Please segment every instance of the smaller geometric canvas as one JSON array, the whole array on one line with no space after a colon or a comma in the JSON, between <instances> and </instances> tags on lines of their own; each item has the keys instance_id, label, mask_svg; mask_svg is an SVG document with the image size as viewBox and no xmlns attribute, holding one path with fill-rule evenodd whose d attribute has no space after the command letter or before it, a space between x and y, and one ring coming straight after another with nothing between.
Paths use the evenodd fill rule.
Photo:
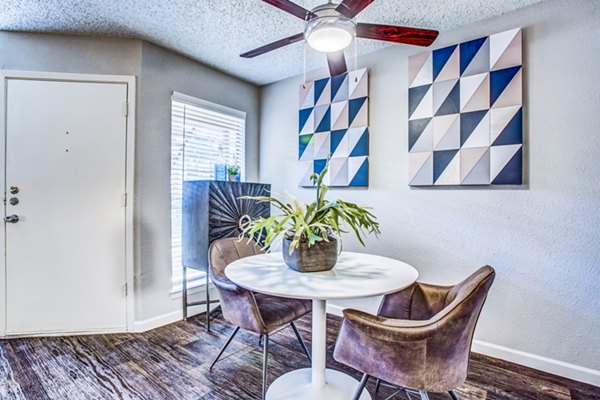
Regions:
<instances>
[{"instance_id":1,"label":"smaller geometric canvas","mask_svg":"<svg viewBox=\"0 0 600 400\"><path fill-rule=\"evenodd\" d=\"M330 186L368 186L368 157L369 153L368 106L368 74L366 68L300 85L299 112L299 158L302 174L300 185L307 187L315 186L309 177L314 173L319 173L324 167L328 157L331 157L329 170L324 179L325 183Z\"/></svg>"},{"instance_id":2,"label":"smaller geometric canvas","mask_svg":"<svg viewBox=\"0 0 600 400\"><path fill-rule=\"evenodd\" d=\"M522 184L523 122L522 95L522 30L519 28L409 57L408 139L409 157L409 186Z\"/></svg>"}]
</instances>

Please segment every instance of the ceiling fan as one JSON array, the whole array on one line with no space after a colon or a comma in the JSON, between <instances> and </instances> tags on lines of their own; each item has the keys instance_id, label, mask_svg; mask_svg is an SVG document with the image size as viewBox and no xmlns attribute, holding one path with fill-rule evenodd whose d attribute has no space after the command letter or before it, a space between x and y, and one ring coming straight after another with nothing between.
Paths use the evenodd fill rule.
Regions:
<instances>
[{"instance_id":1,"label":"ceiling fan","mask_svg":"<svg viewBox=\"0 0 600 400\"><path fill-rule=\"evenodd\" d=\"M262 1L306 21L304 32L274 42L244 53L239 56L246 58L252 58L299 41L306 40L311 47L318 51L327 53L328 66L332 76L348 72L343 51L352 41L355 37L421 46L430 46L438 36L438 31L425 29L355 22L354 17L375 0L344 0L338 4L334 3L330 0L325 4L315 7L310 11L288 0L262 0Z\"/></svg>"}]
</instances>

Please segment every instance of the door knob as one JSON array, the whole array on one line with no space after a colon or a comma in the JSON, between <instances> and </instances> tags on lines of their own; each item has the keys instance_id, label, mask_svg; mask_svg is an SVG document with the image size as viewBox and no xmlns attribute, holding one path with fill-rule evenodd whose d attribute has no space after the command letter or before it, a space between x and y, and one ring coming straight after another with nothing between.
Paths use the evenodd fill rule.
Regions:
<instances>
[{"instance_id":1,"label":"door knob","mask_svg":"<svg viewBox=\"0 0 600 400\"><path fill-rule=\"evenodd\" d=\"M9 223L13 223L13 224L18 222L19 220L19 216L15 214L7 216L4 219L5 222Z\"/></svg>"}]
</instances>

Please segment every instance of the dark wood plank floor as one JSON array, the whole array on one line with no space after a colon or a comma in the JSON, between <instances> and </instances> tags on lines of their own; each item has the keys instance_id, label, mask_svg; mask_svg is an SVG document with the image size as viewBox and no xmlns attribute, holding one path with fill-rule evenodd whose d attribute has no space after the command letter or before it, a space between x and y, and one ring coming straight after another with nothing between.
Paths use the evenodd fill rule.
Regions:
<instances>
[{"instance_id":1,"label":"dark wood plank floor","mask_svg":"<svg viewBox=\"0 0 600 400\"><path fill-rule=\"evenodd\" d=\"M212 333L205 333L202 315L192 318L186 322L179 322L145 333L0 340L0 400L25 399L39 400L50 399L86 400L91 399L190 399L214 400L233 399L259 399L261 384L261 349L256 335L241 331L222 359L210 373L207 367L232 328L224 322L216 311ZM547 399L600 400L600 388L572 381L474 353L467 383L457 390L462 399ZM290 328L286 328L272 336L269 369L269 381L288 371L309 365ZM328 367L340 369L359 377L357 373L335 362L331 355L339 323L339 318L330 317L328 321ZM310 345L310 319L306 318L298 322L298 328ZM372 382L367 387L375 400L383 400L394 391L384 387L376 395ZM448 399L447 394L432 394L431 399Z\"/></svg>"}]
</instances>

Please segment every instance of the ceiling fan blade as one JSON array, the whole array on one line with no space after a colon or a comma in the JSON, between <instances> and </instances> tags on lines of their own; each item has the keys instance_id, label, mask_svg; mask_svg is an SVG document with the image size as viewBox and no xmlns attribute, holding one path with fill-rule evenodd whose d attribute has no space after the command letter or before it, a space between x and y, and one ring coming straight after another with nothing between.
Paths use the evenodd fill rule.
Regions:
<instances>
[{"instance_id":1,"label":"ceiling fan blade","mask_svg":"<svg viewBox=\"0 0 600 400\"><path fill-rule=\"evenodd\" d=\"M337 6L336 10L345 16L349 18L353 18L365 8L375 0L344 0Z\"/></svg>"},{"instance_id":2,"label":"ceiling fan blade","mask_svg":"<svg viewBox=\"0 0 600 400\"><path fill-rule=\"evenodd\" d=\"M244 53L240 55L240 57L247 58L252 58L277 49L293 43L301 41L305 38L303 32L295 35L277 41Z\"/></svg>"},{"instance_id":3,"label":"ceiling fan blade","mask_svg":"<svg viewBox=\"0 0 600 400\"><path fill-rule=\"evenodd\" d=\"M345 57L343 51L337 51L339 52L327 53L327 60L329 68L330 74L332 76L339 75L347 72L347 67Z\"/></svg>"},{"instance_id":4,"label":"ceiling fan blade","mask_svg":"<svg viewBox=\"0 0 600 400\"><path fill-rule=\"evenodd\" d=\"M439 32L434 30L395 26L363 23L358 23L356 30L357 37L378 40L400 43L426 47L432 44L438 36Z\"/></svg>"},{"instance_id":5,"label":"ceiling fan blade","mask_svg":"<svg viewBox=\"0 0 600 400\"><path fill-rule=\"evenodd\" d=\"M262 1L299 18L304 20L308 20L317 16L312 12L288 0L262 0Z\"/></svg>"}]
</instances>

